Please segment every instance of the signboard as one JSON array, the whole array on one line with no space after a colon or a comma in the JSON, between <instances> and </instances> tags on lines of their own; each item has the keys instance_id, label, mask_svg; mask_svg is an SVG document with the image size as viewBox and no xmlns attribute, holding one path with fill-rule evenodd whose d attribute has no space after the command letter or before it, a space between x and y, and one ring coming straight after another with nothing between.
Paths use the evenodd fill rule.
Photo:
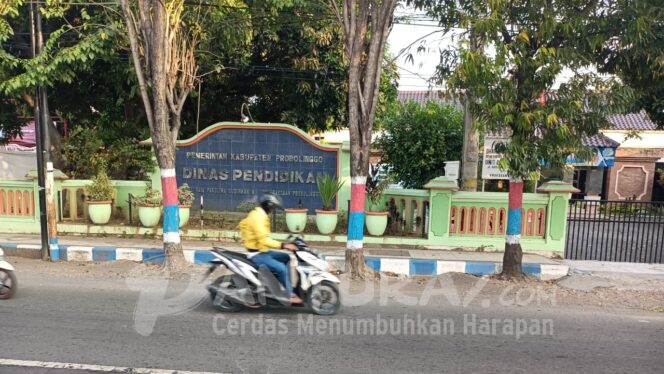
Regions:
<instances>
[{"instance_id":1,"label":"signboard","mask_svg":"<svg viewBox=\"0 0 664 374\"><path fill-rule=\"evenodd\" d=\"M333 177L338 175L338 156L339 148L322 146L297 129L287 125L267 125L217 124L206 129L193 138L178 142L176 156L176 173L178 184L187 183L198 198L203 195L205 210L234 211L240 210L246 204L255 203L260 195L266 192L271 192L282 197L285 208L296 208L299 202L313 214L315 209L321 207L322 203L316 182L317 177L326 173ZM196 203L192 208L199 208Z\"/></svg>"},{"instance_id":2,"label":"signboard","mask_svg":"<svg viewBox=\"0 0 664 374\"><path fill-rule=\"evenodd\" d=\"M566 162L568 165L581 166L604 167L610 167L614 166L616 149L609 147L599 147L593 149L593 158L590 160L584 160L580 158L575 157L575 155L571 155L567 157Z\"/></svg>"},{"instance_id":3,"label":"signboard","mask_svg":"<svg viewBox=\"0 0 664 374\"><path fill-rule=\"evenodd\" d=\"M496 143L507 142L508 139L500 137L495 137L487 135L484 142L484 151L482 167L482 179L509 179L507 171L500 170L498 166L498 162L502 157L502 155L494 151L494 146Z\"/></svg>"}]
</instances>

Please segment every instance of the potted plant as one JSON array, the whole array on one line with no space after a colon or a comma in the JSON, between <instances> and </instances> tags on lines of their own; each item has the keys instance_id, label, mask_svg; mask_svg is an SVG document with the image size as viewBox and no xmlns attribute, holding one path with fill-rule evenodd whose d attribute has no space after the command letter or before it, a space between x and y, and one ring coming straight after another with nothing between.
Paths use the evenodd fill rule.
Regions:
<instances>
[{"instance_id":1,"label":"potted plant","mask_svg":"<svg viewBox=\"0 0 664 374\"><path fill-rule=\"evenodd\" d=\"M380 181L374 178L369 180L366 186L367 199L369 200L369 210L365 212L367 217L365 219L367 230L371 236L382 236L386 230L389 212L384 209L381 209L381 202L384 190L391 184L394 182L392 177L389 176Z\"/></svg>"},{"instance_id":2,"label":"potted plant","mask_svg":"<svg viewBox=\"0 0 664 374\"><path fill-rule=\"evenodd\" d=\"M187 224L190 216L190 208L194 200L194 195L187 183L183 183L178 189L179 211L179 227L181 228Z\"/></svg>"},{"instance_id":3,"label":"potted plant","mask_svg":"<svg viewBox=\"0 0 664 374\"><path fill-rule=\"evenodd\" d=\"M332 206L332 202L343 185L343 182L337 177L332 178L327 173L317 178L317 184L323 203L322 209L316 209L316 224L320 233L326 235L332 233L336 228L338 217L338 211Z\"/></svg>"},{"instance_id":4,"label":"potted plant","mask_svg":"<svg viewBox=\"0 0 664 374\"><path fill-rule=\"evenodd\" d=\"M135 204L138 208L139 220L144 227L155 227L159 222L161 215L162 198L160 193L153 189L150 184L146 190L145 195L140 197L135 198Z\"/></svg>"},{"instance_id":5,"label":"potted plant","mask_svg":"<svg viewBox=\"0 0 664 374\"><path fill-rule=\"evenodd\" d=\"M114 192L114 188L104 169L101 169L96 176L92 178L92 182L84 188L87 200L88 210L88 215L93 223L99 225L108 223L110 219L112 211L112 203Z\"/></svg>"},{"instance_id":6,"label":"potted plant","mask_svg":"<svg viewBox=\"0 0 664 374\"><path fill-rule=\"evenodd\" d=\"M298 203L297 208L293 208L285 209L286 223L289 231L293 233L300 233L304 231L307 221L307 214L308 210L302 207L301 199Z\"/></svg>"}]
</instances>

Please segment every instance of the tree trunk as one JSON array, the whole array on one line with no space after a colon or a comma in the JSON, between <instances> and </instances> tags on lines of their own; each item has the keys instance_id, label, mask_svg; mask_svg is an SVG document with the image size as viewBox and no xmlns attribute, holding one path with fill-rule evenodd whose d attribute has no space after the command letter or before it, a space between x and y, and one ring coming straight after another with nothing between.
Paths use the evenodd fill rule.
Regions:
<instances>
[{"instance_id":1,"label":"tree trunk","mask_svg":"<svg viewBox=\"0 0 664 374\"><path fill-rule=\"evenodd\" d=\"M363 238L365 215L365 192L369 163L369 155L371 143L371 133L379 92L381 64L395 6L396 0L371 1L367 0L344 0L342 14L335 0L328 1L344 30L346 54L349 60L348 87L348 125L350 134L351 162L351 195L346 256L346 271L350 271L352 278L363 278L372 271L364 264L363 245Z\"/></svg>"},{"instance_id":2,"label":"tree trunk","mask_svg":"<svg viewBox=\"0 0 664 374\"><path fill-rule=\"evenodd\" d=\"M351 196L349 217L346 256L346 272L351 272L351 278L355 278L364 279L371 271L366 265L364 261L363 244L365 213L365 194L368 164L369 147L353 146L351 139Z\"/></svg>"},{"instance_id":3,"label":"tree trunk","mask_svg":"<svg viewBox=\"0 0 664 374\"><path fill-rule=\"evenodd\" d=\"M478 158L479 150L479 133L474 124L474 119L470 110L470 102L472 98L467 92L465 96L464 111L464 140L462 154L462 191L477 191ZM473 30L470 31L470 46L471 52L475 52L478 48L477 39Z\"/></svg>"},{"instance_id":4,"label":"tree trunk","mask_svg":"<svg viewBox=\"0 0 664 374\"><path fill-rule=\"evenodd\" d=\"M163 205L163 245L165 257L164 262L164 269L171 271L178 271L186 266L181 244L179 232L179 205L176 176L175 171L175 154L174 147L169 139L170 134L166 133L154 138L154 147L160 169Z\"/></svg>"},{"instance_id":5,"label":"tree trunk","mask_svg":"<svg viewBox=\"0 0 664 374\"><path fill-rule=\"evenodd\" d=\"M359 84L360 80L359 60L354 65L352 56L349 72L349 89L348 104L351 162L351 196L348 229L345 270L351 273L351 277L363 279L370 271L364 262L363 243L365 212L365 198L366 180L369 162L368 163L369 146L362 146L365 141L362 134L360 92Z\"/></svg>"},{"instance_id":6,"label":"tree trunk","mask_svg":"<svg viewBox=\"0 0 664 374\"><path fill-rule=\"evenodd\" d=\"M509 185L508 206L508 220L506 234L507 232L503 262L502 276L509 278L520 278L524 276L522 270L522 249L520 243L522 220L523 180L511 180Z\"/></svg>"},{"instance_id":7,"label":"tree trunk","mask_svg":"<svg viewBox=\"0 0 664 374\"><path fill-rule=\"evenodd\" d=\"M170 271L178 271L186 265L180 240L179 229L179 204L177 192L177 183L175 173L175 142L170 130L170 116L167 98L167 73L166 54L168 41L166 32L168 28L166 10L163 3L156 3L152 11L152 28L151 43L149 43L151 71L153 122L152 138L157 159L160 168L164 216L163 221L163 243L165 255L164 268Z\"/></svg>"},{"instance_id":8,"label":"tree trunk","mask_svg":"<svg viewBox=\"0 0 664 374\"><path fill-rule=\"evenodd\" d=\"M479 150L479 133L475 128L472 116L469 109L468 98L466 98L464 120L464 139L462 155L462 191L477 191L478 158Z\"/></svg>"}]
</instances>

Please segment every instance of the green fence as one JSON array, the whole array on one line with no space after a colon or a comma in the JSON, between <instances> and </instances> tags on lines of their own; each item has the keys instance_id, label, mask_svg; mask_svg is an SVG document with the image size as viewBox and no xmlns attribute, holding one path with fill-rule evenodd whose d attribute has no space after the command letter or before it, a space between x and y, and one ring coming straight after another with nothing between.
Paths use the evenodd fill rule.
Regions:
<instances>
[{"instance_id":1,"label":"green fence","mask_svg":"<svg viewBox=\"0 0 664 374\"><path fill-rule=\"evenodd\" d=\"M38 201L36 197L38 189L34 180L0 180L0 224L3 232L20 233L24 233L39 232L40 227L39 224Z\"/></svg>"},{"instance_id":2,"label":"green fence","mask_svg":"<svg viewBox=\"0 0 664 374\"><path fill-rule=\"evenodd\" d=\"M460 192L455 182L440 178L434 180L425 186L430 192L431 209L428 241L433 245L469 247L492 246L498 248L503 248L507 219L508 194L491 192ZM574 188L570 185L560 182L550 182L541 186L536 193L524 193L523 200L521 239L523 249L546 251L563 252L565 245L567 203Z\"/></svg>"},{"instance_id":3,"label":"green fence","mask_svg":"<svg viewBox=\"0 0 664 374\"><path fill-rule=\"evenodd\" d=\"M0 180L0 224L2 232L17 233L38 233L40 229L38 208L39 204L38 186L35 180ZM56 217L59 222L88 222L87 205L85 197L85 186L91 182L87 180L54 180L57 211ZM113 201L113 211L116 218L127 219L129 211L129 195L139 196L144 193L147 183L143 181L111 181L115 187L115 195Z\"/></svg>"},{"instance_id":4,"label":"green fence","mask_svg":"<svg viewBox=\"0 0 664 374\"><path fill-rule=\"evenodd\" d=\"M367 237L367 242L378 244L421 245L456 247L473 247L492 246L499 249L503 247L507 220L507 193L487 192L459 192L455 181L437 178L425 186L424 190L402 189L387 189L380 203L380 207L389 207L393 227L397 227L399 236ZM541 186L537 193L525 193L523 199L522 245L525 250L564 252L568 203L573 186L560 182L550 182ZM14 233L39 233L39 226L37 184L32 180L0 180L0 231ZM55 180L58 210L57 219L62 223L87 223L87 205L85 201L85 186L91 181L85 180ZM112 181L116 188L113 206L114 217L123 221L123 228L129 213L129 195L142 196L148 182L141 181ZM345 237L341 235L334 235L322 240L344 241ZM216 237L212 234L198 230L201 236ZM345 195L339 194L340 205L346 199ZM109 226L109 232L118 231Z\"/></svg>"}]
</instances>

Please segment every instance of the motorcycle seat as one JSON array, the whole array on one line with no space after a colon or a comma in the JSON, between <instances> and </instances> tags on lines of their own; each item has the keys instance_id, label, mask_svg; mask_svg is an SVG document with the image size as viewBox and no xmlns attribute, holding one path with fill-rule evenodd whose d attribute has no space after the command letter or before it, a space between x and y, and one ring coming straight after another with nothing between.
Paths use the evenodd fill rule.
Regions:
<instances>
[{"instance_id":1,"label":"motorcycle seat","mask_svg":"<svg viewBox=\"0 0 664 374\"><path fill-rule=\"evenodd\" d=\"M246 253L238 252L219 248L215 248L216 251L221 254L229 258L237 260L247 264L251 266L256 269L258 269L258 268L248 257Z\"/></svg>"}]
</instances>

